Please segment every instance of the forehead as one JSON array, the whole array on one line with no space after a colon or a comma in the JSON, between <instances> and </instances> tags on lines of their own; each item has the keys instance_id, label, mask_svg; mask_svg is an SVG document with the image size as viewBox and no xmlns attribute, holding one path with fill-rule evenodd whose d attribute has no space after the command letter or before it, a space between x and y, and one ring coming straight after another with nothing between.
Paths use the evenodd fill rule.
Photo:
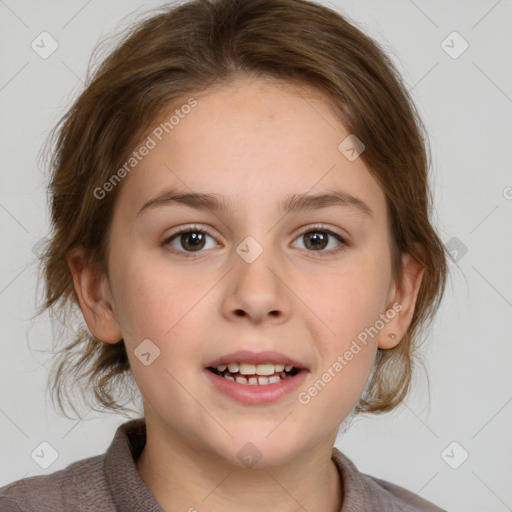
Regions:
<instances>
[{"instance_id":1,"label":"forehead","mask_svg":"<svg viewBox=\"0 0 512 512\"><path fill-rule=\"evenodd\" d=\"M197 102L196 107L175 112L191 98L185 98L155 120L144 140L151 138L153 148L144 156L125 180L118 198L125 215L133 217L145 202L168 189L175 188L194 193L217 193L228 197L231 205L262 207L264 203L282 203L283 197L293 194L318 193L329 190L343 190L372 204L377 213L385 211L384 195L360 158L350 162L338 147L350 134L335 113L328 99L311 87L262 79L247 78L214 87L192 95ZM130 204L130 211L122 206Z\"/></svg>"}]
</instances>

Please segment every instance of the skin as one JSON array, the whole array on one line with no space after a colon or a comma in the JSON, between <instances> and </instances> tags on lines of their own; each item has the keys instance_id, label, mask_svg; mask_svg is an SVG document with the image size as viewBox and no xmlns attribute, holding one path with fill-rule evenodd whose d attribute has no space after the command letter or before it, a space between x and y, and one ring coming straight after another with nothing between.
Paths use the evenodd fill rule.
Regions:
<instances>
[{"instance_id":1,"label":"skin","mask_svg":"<svg viewBox=\"0 0 512 512\"><path fill-rule=\"evenodd\" d=\"M399 284L392 279L386 198L360 157L350 162L337 148L349 133L321 94L312 89L259 78L241 78L194 95L199 104L124 179L115 207L109 242L108 276L96 273L79 247L68 256L84 318L94 336L107 344L125 340L134 377L143 397L148 441L136 465L142 479L166 511L203 510L213 511L310 510L339 511L343 500L342 483L330 455L340 425L357 403L368 379L378 348L389 349L397 345L410 324L422 275L421 266L404 253L404 276ZM237 349L278 351L302 362L310 371L300 389L270 405L247 405L236 402L213 389L202 372L209 361ZM308 389L348 348L357 335L398 302L403 309L306 405L299 403L297 393ZM137 214L143 204L173 186L187 192L224 194L233 205L232 213L204 211L173 203ZM290 194L315 194L339 189L364 201L372 212L370 216L350 207L337 205L315 210L293 211L285 215L277 209L278 202ZM199 254L180 244L180 237L163 244L179 228L195 225L211 232ZM152 364L145 366L134 356L134 349L147 338L162 351ZM249 264L237 254L236 247L249 235L264 249L256 260ZM346 239L346 246L330 234L327 245L316 249L307 244L316 223ZM249 469L236 456L247 442L253 442L263 457Z\"/></svg>"}]
</instances>

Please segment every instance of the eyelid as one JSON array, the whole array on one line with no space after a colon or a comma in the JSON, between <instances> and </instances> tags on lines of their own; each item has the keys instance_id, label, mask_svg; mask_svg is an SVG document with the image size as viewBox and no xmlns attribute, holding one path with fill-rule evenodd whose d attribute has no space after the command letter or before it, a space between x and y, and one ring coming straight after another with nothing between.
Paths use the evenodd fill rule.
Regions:
<instances>
[{"instance_id":1,"label":"eyelid","mask_svg":"<svg viewBox=\"0 0 512 512\"><path fill-rule=\"evenodd\" d=\"M194 224L183 226L170 233L166 238L168 239L173 237L178 234L180 234L184 232L194 231L198 231L203 232L213 237L212 233L208 230L210 229Z\"/></svg>"},{"instance_id":2,"label":"eyelid","mask_svg":"<svg viewBox=\"0 0 512 512\"><path fill-rule=\"evenodd\" d=\"M347 240L347 236L340 233L335 230L336 229L321 223L317 224L308 225L301 229L296 236L302 235L309 232L317 230L325 231L331 234L335 235L339 237L346 242Z\"/></svg>"}]
</instances>

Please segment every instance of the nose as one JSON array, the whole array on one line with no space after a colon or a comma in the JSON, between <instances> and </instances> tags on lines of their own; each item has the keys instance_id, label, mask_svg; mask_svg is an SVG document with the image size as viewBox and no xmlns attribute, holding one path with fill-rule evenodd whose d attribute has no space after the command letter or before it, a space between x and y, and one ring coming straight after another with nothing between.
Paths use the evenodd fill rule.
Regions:
<instances>
[{"instance_id":1,"label":"nose","mask_svg":"<svg viewBox=\"0 0 512 512\"><path fill-rule=\"evenodd\" d=\"M222 307L224 316L231 321L238 321L242 319L248 322L258 324L265 322L271 322L275 324L279 324L287 320L290 315L290 292L286 285L286 279L283 275L283 271L277 268L276 261L271 258L270 251L265 251L254 261L250 263L245 261L236 254L234 256L235 261L233 270L228 275L229 282L226 289Z\"/></svg>"}]
</instances>

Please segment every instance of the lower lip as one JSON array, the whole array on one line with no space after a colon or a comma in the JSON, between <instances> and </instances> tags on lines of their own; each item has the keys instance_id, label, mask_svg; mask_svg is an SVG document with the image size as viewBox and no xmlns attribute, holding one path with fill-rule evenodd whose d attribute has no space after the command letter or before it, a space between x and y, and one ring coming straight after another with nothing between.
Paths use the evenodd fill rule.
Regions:
<instances>
[{"instance_id":1,"label":"lower lip","mask_svg":"<svg viewBox=\"0 0 512 512\"><path fill-rule=\"evenodd\" d=\"M242 384L228 380L214 373L207 369L204 369L207 377L215 388L229 397L245 404L265 404L275 402L284 396L296 390L304 381L308 372L307 370L301 370L295 376L286 378L275 383L263 385L256 385Z\"/></svg>"}]
</instances>

